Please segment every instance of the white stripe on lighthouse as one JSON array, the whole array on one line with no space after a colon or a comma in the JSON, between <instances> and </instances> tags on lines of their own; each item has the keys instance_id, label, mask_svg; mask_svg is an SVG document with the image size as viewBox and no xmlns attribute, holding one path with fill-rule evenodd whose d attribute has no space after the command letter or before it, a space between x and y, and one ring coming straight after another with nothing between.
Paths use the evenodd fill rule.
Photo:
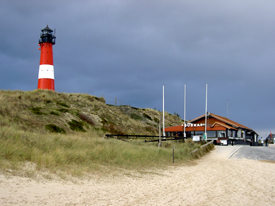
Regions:
<instances>
[{"instance_id":1,"label":"white stripe on lighthouse","mask_svg":"<svg viewBox=\"0 0 275 206\"><path fill-rule=\"evenodd\" d=\"M48 65L44 64L39 66L39 70L38 79L46 78L50 79L54 79L54 66L52 65Z\"/></svg>"}]
</instances>

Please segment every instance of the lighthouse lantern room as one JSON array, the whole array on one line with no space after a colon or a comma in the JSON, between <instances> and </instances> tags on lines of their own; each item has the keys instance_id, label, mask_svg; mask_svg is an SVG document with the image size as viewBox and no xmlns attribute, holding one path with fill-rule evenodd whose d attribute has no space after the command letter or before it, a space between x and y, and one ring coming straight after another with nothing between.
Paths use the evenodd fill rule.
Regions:
<instances>
[{"instance_id":1,"label":"lighthouse lantern room","mask_svg":"<svg viewBox=\"0 0 275 206\"><path fill-rule=\"evenodd\" d=\"M40 34L39 44L40 48L39 49L41 53L40 56L40 62L38 78L38 89L44 89L55 90L54 81L54 73L53 54L52 47L55 43L55 39L56 39L55 35L51 29L47 26L43 29L41 31L41 36Z\"/></svg>"}]
</instances>

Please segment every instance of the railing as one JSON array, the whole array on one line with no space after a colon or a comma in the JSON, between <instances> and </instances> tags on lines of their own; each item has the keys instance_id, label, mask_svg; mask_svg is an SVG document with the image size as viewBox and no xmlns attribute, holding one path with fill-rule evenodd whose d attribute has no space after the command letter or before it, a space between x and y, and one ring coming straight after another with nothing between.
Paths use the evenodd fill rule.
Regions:
<instances>
[{"instance_id":1,"label":"railing","mask_svg":"<svg viewBox=\"0 0 275 206\"><path fill-rule=\"evenodd\" d=\"M128 139L133 139L144 138L153 139L151 140L145 140L145 142L155 142L159 141L159 136L147 135L127 135L111 134L106 134L106 138L115 138L123 140ZM169 136L170 137L162 136L161 137L161 141L176 140L183 140L183 137Z\"/></svg>"},{"instance_id":2,"label":"railing","mask_svg":"<svg viewBox=\"0 0 275 206\"><path fill-rule=\"evenodd\" d=\"M210 144L213 144L214 140L211 140L211 141L207 143L192 151L191 154L195 154L196 152L204 147L205 147Z\"/></svg>"}]
</instances>

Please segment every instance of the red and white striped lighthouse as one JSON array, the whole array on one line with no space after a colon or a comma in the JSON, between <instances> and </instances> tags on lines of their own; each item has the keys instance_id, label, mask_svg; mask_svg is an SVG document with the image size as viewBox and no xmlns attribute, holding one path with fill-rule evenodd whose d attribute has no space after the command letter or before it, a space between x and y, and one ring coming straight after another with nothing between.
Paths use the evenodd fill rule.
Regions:
<instances>
[{"instance_id":1,"label":"red and white striped lighthouse","mask_svg":"<svg viewBox=\"0 0 275 206\"><path fill-rule=\"evenodd\" d=\"M54 81L54 75L53 54L52 47L55 43L55 35L51 29L47 26L43 29L41 30L42 32L40 36L39 43L40 48L39 49L41 52L40 58L40 62L38 78L38 89L44 89L55 90Z\"/></svg>"}]
</instances>

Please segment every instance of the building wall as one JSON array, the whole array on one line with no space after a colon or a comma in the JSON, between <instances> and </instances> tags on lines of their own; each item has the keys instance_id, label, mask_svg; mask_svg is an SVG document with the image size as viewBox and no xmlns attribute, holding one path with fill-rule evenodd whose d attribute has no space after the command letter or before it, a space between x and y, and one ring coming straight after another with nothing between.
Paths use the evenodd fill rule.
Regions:
<instances>
[{"instance_id":1,"label":"building wall","mask_svg":"<svg viewBox=\"0 0 275 206\"><path fill-rule=\"evenodd\" d=\"M207 131L207 137L211 138L212 137L227 137L226 135L226 131L224 130L219 130L217 131ZM197 131L191 132L191 137L195 136L193 135L198 136L203 136L205 132L204 130L202 131Z\"/></svg>"}]
</instances>

